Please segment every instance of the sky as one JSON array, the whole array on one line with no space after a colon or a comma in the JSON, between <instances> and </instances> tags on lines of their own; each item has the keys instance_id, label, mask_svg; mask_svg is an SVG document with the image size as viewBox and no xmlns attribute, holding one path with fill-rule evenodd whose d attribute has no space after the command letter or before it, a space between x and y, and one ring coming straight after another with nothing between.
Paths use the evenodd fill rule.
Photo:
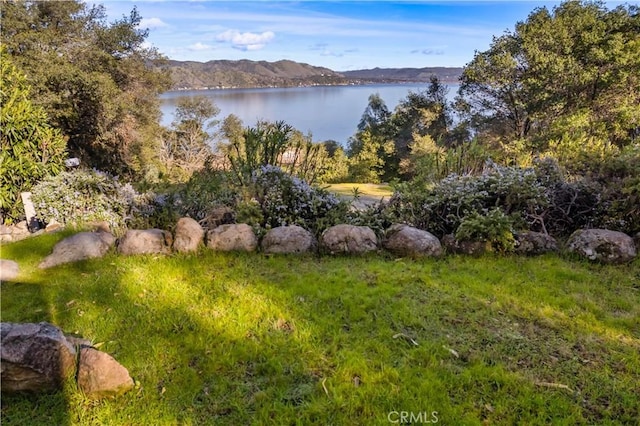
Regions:
<instances>
[{"instance_id":1,"label":"sky","mask_svg":"<svg viewBox=\"0 0 640 426\"><path fill-rule=\"evenodd\" d=\"M533 10L539 7L546 7L550 10L560 2L554 1L328 1L219 1L105 0L96 2L105 6L109 20L113 21L129 14L135 5L143 18L140 27L149 29L148 43L171 59L203 62L219 59L236 60L243 59L271 61L286 59L341 71L375 68L431 67L438 66L461 67L471 61L475 52L488 50L493 37L513 29L518 21L524 21ZM607 2L607 7L614 8L620 2Z\"/></svg>"}]
</instances>

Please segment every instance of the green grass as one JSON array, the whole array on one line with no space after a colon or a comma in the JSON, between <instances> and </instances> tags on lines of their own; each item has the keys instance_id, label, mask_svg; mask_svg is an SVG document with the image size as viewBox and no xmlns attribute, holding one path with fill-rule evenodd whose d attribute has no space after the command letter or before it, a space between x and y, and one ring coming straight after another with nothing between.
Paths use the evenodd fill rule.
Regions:
<instances>
[{"instance_id":1,"label":"green grass","mask_svg":"<svg viewBox=\"0 0 640 426\"><path fill-rule=\"evenodd\" d=\"M378 256L351 258L268 256L260 254L229 254L206 251L193 255L122 257L115 255L41 271L34 268L64 234L58 233L3 246L0 257L18 260L24 272L17 283L2 283L2 321L25 322L47 321L91 339L125 366L139 385L117 400L94 402L84 399L69 382L63 391L48 395L2 396L2 425L55 425L287 424L354 425L389 424L403 411L423 416L437 411L438 424L637 424L640 419L640 260L626 266L602 266L556 257L452 257L416 261Z\"/></svg>"},{"instance_id":2,"label":"green grass","mask_svg":"<svg viewBox=\"0 0 640 426\"><path fill-rule=\"evenodd\" d=\"M357 188L358 194L363 196L367 196L380 198L384 197L388 199L393 193L392 187L387 184L356 183L355 183L340 183L336 184L327 185L327 190L343 196L353 196L354 188Z\"/></svg>"}]
</instances>

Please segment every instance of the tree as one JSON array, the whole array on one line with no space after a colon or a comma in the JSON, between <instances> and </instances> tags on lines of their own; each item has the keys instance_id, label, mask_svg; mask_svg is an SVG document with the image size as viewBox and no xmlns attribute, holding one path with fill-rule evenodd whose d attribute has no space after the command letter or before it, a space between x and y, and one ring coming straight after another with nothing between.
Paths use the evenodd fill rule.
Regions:
<instances>
[{"instance_id":1,"label":"tree","mask_svg":"<svg viewBox=\"0 0 640 426\"><path fill-rule=\"evenodd\" d=\"M445 146L449 144L449 134L452 121L450 109L447 99L447 87L440 83L438 77L432 76L428 88L419 92L409 92L406 98L399 103L389 120L387 136L394 143L394 156L387 161L387 170L393 170L395 174L403 174L404 168L400 164L405 164L411 155L412 147L420 140L425 137L429 137L432 141L440 146Z\"/></svg>"},{"instance_id":2,"label":"tree","mask_svg":"<svg viewBox=\"0 0 640 426\"><path fill-rule=\"evenodd\" d=\"M212 120L219 112L219 108L207 98L203 96L194 96L196 97L181 98L176 107L175 118L172 129L166 129L161 150L161 160L167 170L170 180L185 181L189 179L194 172L203 169L212 156L212 136L205 130L214 126L218 123Z\"/></svg>"},{"instance_id":3,"label":"tree","mask_svg":"<svg viewBox=\"0 0 640 426\"><path fill-rule=\"evenodd\" d=\"M20 193L28 190L41 179L47 176L56 174L64 170L64 160L66 156L66 141L57 129L52 128L48 123L48 118L43 108L33 105L29 98L30 88L24 75L16 69L3 47L0 51L1 82L0 89L0 162L0 223L19 219L22 215Z\"/></svg>"},{"instance_id":4,"label":"tree","mask_svg":"<svg viewBox=\"0 0 640 426\"><path fill-rule=\"evenodd\" d=\"M163 59L156 50L145 46L148 30L138 28L142 18L134 7L130 15L108 24L103 6L90 6L79 0L61 2L5 1L2 5L2 25L1 40L17 67L24 72L33 88L30 99L48 112L51 124L60 129L68 138L68 148L71 154L82 159L83 164L116 173L137 176L143 175L156 159L160 140L158 94L169 88L169 74L151 67Z\"/></svg>"},{"instance_id":5,"label":"tree","mask_svg":"<svg viewBox=\"0 0 640 426\"><path fill-rule=\"evenodd\" d=\"M296 175L309 183L313 183L321 174L327 157L326 151L323 145L311 143L311 135L306 136L283 121L271 122L259 121L256 126L245 128L241 138L236 132L236 119L225 120L223 132L229 137L230 144L224 148L229 163L237 184L241 186L248 186L251 182L254 172L265 166L275 166L292 175Z\"/></svg>"},{"instance_id":6,"label":"tree","mask_svg":"<svg viewBox=\"0 0 640 426\"><path fill-rule=\"evenodd\" d=\"M640 14L637 6L620 6L608 11L602 2L567 1L550 11L546 8L536 9L525 22L519 22L514 30L494 39L488 51L477 53L464 70L459 91L461 109L466 115L466 119L478 135L486 139L495 138L503 141L527 139L537 151L544 149L548 140L574 134L603 139L622 145L637 137L640 126Z\"/></svg>"},{"instance_id":7,"label":"tree","mask_svg":"<svg viewBox=\"0 0 640 426\"><path fill-rule=\"evenodd\" d=\"M349 179L354 182L373 183L378 183L384 174L384 169L385 163L383 155L385 149L392 150L392 144L381 144L380 139L373 136L369 128L357 133L357 137L358 151L352 149L349 153ZM352 147L356 144L352 143Z\"/></svg>"},{"instance_id":8,"label":"tree","mask_svg":"<svg viewBox=\"0 0 640 426\"><path fill-rule=\"evenodd\" d=\"M369 95L368 104L362 116L357 128L360 132L368 129L373 135L378 136L384 133L387 124L391 114L386 105L386 104L379 94L379 93Z\"/></svg>"}]
</instances>

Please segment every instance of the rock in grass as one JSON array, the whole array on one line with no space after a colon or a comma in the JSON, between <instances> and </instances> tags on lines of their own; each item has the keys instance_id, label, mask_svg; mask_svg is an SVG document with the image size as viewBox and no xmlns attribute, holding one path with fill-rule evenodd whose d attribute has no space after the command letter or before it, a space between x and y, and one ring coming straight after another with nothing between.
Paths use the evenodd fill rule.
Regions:
<instances>
[{"instance_id":1,"label":"rock in grass","mask_svg":"<svg viewBox=\"0 0 640 426\"><path fill-rule=\"evenodd\" d=\"M170 253L172 244L172 236L170 232L159 229L149 229L145 230L128 230L124 236L120 239L117 249L119 253L127 255L146 254L166 254Z\"/></svg>"},{"instance_id":2,"label":"rock in grass","mask_svg":"<svg viewBox=\"0 0 640 426\"><path fill-rule=\"evenodd\" d=\"M196 251L204 241L204 231L201 225L196 220L187 217L183 217L178 220L175 231L175 237L173 243L173 247L175 251L183 253Z\"/></svg>"},{"instance_id":3,"label":"rock in grass","mask_svg":"<svg viewBox=\"0 0 640 426\"><path fill-rule=\"evenodd\" d=\"M70 377L75 371L76 350L67 340L61 330L51 324L43 322L38 324L32 323L0 323L1 344L0 351L0 380L2 392L35 391L45 391L57 388L66 377Z\"/></svg>"},{"instance_id":4,"label":"rock in grass","mask_svg":"<svg viewBox=\"0 0 640 426\"><path fill-rule=\"evenodd\" d=\"M12 281L16 279L19 274L19 266L17 262L10 260L0 259L0 282L8 281Z\"/></svg>"},{"instance_id":5,"label":"rock in grass","mask_svg":"<svg viewBox=\"0 0 640 426\"><path fill-rule=\"evenodd\" d=\"M442 239L442 244L446 251L451 253L471 255L474 256L479 256L491 251L492 251L491 243L483 241L470 241L462 240L464 241L457 240L453 234L447 234Z\"/></svg>"},{"instance_id":6,"label":"rock in grass","mask_svg":"<svg viewBox=\"0 0 640 426\"><path fill-rule=\"evenodd\" d=\"M115 242L115 237L109 232L99 231L101 232L81 232L64 239L59 242L55 245L52 253L48 256L39 264L39 268L47 268L66 263L74 262L85 259L103 257Z\"/></svg>"},{"instance_id":7,"label":"rock in grass","mask_svg":"<svg viewBox=\"0 0 640 426\"><path fill-rule=\"evenodd\" d=\"M110 398L118 396L133 388L135 383L130 376L128 370L116 361L114 358L107 354L90 347L83 347L80 351L80 356L78 366L78 386L87 397L91 399L95 399Z\"/></svg>"},{"instance_id":8,"label":"rock in grass","mask_svg":"<svg viewBox=\"0 0 640 426\"><path fill-rule=\"evenodd\" d=\"M252 227L247 224L225 224L217 227L207 233L207 247L214 250L221 251L246 251L250 252L255 251L258 245L258 241Z\"/></svg>"},{"instance_id":9,"label":"rock in grass","mask_svg":"<svg viewBox=\"0 0 640 426\"><path fill-rule=\"evenodd\" d=\"M403 224L393 224L386 232L386 237L383 243L384 248L397 255L404 256L418 257L427 256L439 256L443 254L442 246L439 239L429 232Z\"/></svg>"},{"instance_id":10,"label":"rock in grass","mask_svg":"<svg viewBox=\"0 0 640 426\"><path fill-rule=\"evenodd\" d=\"M558 247L557 242L554 238L547 234L529 231L514 233L514 237L516 241L515 251L520 254L531 255L538 255L550 252L554 252L558 251Z\"/></svg>"},{"instance_id":11,"label":"rock in grass","mask_svg":"<svg viewBox=\"0 0 640 426\"><path fill-rule=\"evenodd\" d=\"M361 254L377 250L377 238L374 232L369 227L363 226L357 226L346 224L339 224L326 229L323 233L320 240L320 246L322 250L332 254L342 253L347 254Z\"/></svg>"},{"instance_id":12,"label":"rock in grass","mask_svg":"<svg viewBox=\"0 0 640 426\"><path fill-rule=\"evenodd\" d=\"M605 263L624 263L633 260L636 255L636 249L633 239L629 236L621 232L601 229L587 229L575 231L570 237L567 242L567 247L569 251L575 253L588 259Z\"/></svg>"},{"instance_id":13,"label":"rock in grass","mask_svg":"<svg viewBox=\"0 0 640 426\"><path fill-rule=\"evenodd\" d=\"M264 252L270 254L302 253L311 251L315 245L315 239L310 232L299 226L295 225L272 228L267 233L262 240L262 247Z\"/></svg>"}]
</instances>

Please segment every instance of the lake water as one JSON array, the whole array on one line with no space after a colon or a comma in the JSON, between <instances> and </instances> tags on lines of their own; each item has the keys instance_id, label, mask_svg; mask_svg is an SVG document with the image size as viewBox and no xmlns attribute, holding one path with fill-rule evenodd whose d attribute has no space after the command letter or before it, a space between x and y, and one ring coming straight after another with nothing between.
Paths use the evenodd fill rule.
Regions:
<instances>
[{"instance_id":1,"label":"lake water","mask_svg":"<svg viewBox=\"0 0 640 426\"><path fill-rule=\"evenodd\" d=\"M276 121L281 120L306 134L311 133L314 142L334 140L346 146L349 137L355 134L360 119L368 104L370 94L379 93L390 111L412 91L416 92L427 89L428 83L414 83L410 84L385 84L350 86L324 86L288 88L240 89L222 89L168 92L161 95L162 125L169 126L174 118L175 107L179 98L200 95L210 98L221 111L217 118L221 120L233 113L242 120L245 126L254 126L258 120ZM459 85L448 85L449 89L448 98L453 100Z\"/></svg>"}]
</instances>

